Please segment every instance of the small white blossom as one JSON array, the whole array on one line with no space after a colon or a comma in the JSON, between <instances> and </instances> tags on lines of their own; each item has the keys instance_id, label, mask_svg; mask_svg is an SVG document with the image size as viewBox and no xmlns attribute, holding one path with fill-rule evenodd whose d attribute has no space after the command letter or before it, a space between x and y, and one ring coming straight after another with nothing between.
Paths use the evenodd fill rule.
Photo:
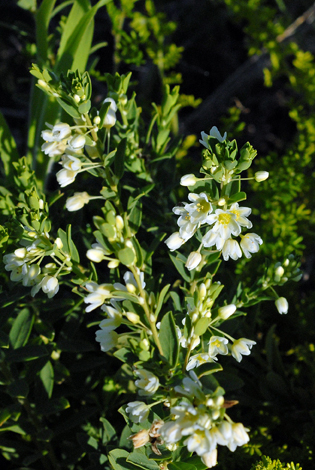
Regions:
<instances>
[{"instance_id":1,"label":"small white blossom","mask_svg":"<svg viewBox=\"0 0 315 470\"><path fill-rule=\"evenodd\" d=\"M242 355L249 355L251 351L252 346L256 344L256 342L245 338L241 338L239 339L234 341L231 348L231 352L233 357L240 363L242 359Z\"/></svg>"},{"instance_id":2,"label":"small white blossom","mask_svg":"<svg viewBox=\"0 0 315 470\"><path fill-rule=\"evenodd\" d=\"M192 203L190 204L188 203L183 206L189 215L191 224L203 224L208 222L208 216L212 211L212 206L208 199L207 193L202 193L198 194L194 193L189 193L188 198Z\"/></svg>"},{"instance_id":3,"label":"small white blossom","mask_svg":"<svg viewBox=\"0 0 315 470\"><path fill-rule=\"evenodd\" d=\"M135 381L135 385L140 389L139 391L139 395L144 396L149 396L154 394L158 388L159 386L159 380L154 374L149 371L145 369L140 369L135 371L135 373L139 378Z\"/></svg>"},{"instance_id":4,"label":"small white blossom","mask_svg":"<svg viewBox=\"0 0 315 470\"><path fill-rule=\"evenodd\" d=\"M110 102L110 106L107 112L104 122L103 127L106 127L104 128L109 129L115 125L116 121L116 116L117 106L113 98L107 98L104 100L104 104L106 102Z\"/></svg>"},{"instance_id":5,"label":"small white blossom","mask_svg":"<svg viewBox=\"0 0 315 470\"><path fill-rule=\"evenodd\" d=\"M227 445L230 451L234 452L235 451L237 446L242 446L246 444L249 440L249 437L247 433L248 429L245 428L242 423L233 423L232 426L232 435L230 440Z\"/></svg>"},{"instance_id":6,"label":"small white blossom","mask_svg":"<svg viewBox=\"0 0 315 470\"><path fill-rule=\"evenodd\" d=\"M227 348L228 341L226 338L218 336L212 336L208 344L209 344L208 352L211 358L215 360L217 360L216 356L219 354L225 355L228 354L228 346Z\"/></svg>"},{"instance_id":7,"label":"small white blossom","mask_svg":"<svg viewBox=\"0 0 315 470\"><path fill-rule=\"evenodd\" d=\"M204 453L201 457L202 462L208 467L206 468L211 468L217 465L217 455L218 453L216 448L210 452Z\"/></svg>"},{"instance_id":8,"label":"small white blossom","mask_svg":"<svg viewBox=\"0 0 315 470\"><path fill-rule=\"evenodd\" d=\"M208 216L207 223L210 225L214 224L211 231L217 234L224 240L231 238L231 235L237 236L240 234L241 230L240 224L236 221L237 217L236 214L229 211L225 211L221 209L216 209L215 213ZM204 243L205 247L207 245Z\"/></svg>"},{"instance_id":9,"label":"small white blossom","mask_svg":"<svg viewBox=\"0 0 315 470\"><path fill-rule=\"evenodd\" d=\"M146 420L149 414L150 410L149 406L144 403L145 402L136 401L134 402L130 402L128 403L125 411L129 414L129 418L135 423L140 423Z\"/></svg>"},{"instance_id":10,"label":"small white blossom","mask_svg":"<svg viewBox=\"0 0 315 470\"><path fill-rule=\"evenodd\" d=\"M287 299L284 297L280 297L275 301L275 305L277 309L280 314L287 314L289 306Z\"/></svg>"},{"instance_id":11,"label":"small white blossom","mask_svg":"<svg viewBox=\"0 0 315 470\"><path fill-rule=\"evenodd\" d=\"M181 178L180 183L183 186L194 186L198 180L194 174L189 174L185 175Z\"/></svg>"},{"instance_id":12,"label":"small white blossom","mask_svg":"<svg viewBox=\"0 0 315 470\"><path fill-rule=\"evenodd\" d=\"M185 243L188 240L194 235L198 228L198 223L193 223L191 219L191 217L189 213L185 207L177 206L173 207L173 211L175 214L180 216L177 222L177 223L179 227L179 237L184 240Z\"/></svg>"},{"instance_id":13,"label":"small white blossom","mask_svg":"<svg viewBox=\"0 0 315 470\"><path fill-rule=\"evenodd\" d=\"M176 250L185 243L185 241L184 239L180 237L179 232L174 232L170 237L165 240L165 242L169 249L172 251Z\"/></svg>"},{"instance_id":14,"label":"small white blossom","mask_svg":"<svg viewBox=\"0 0 315 470\"><path fill-rule=\"evenodd\" d=\"M113 348L117 345L118 339L118 335L115 331L106 329L101 329L97 331L96 332L96 341L100 343L101 351L106 352Z\"/></svg>"},{"instance_id":15,"label":"small white blossom","mask_svg":"<svg viewBox=\"0 0 315 470\"><path fill-rule=\"evenodd\" d=\"M267 179L268 179L269 175L269 172L265 171L260 171L256 172L254 177L257 182L261 182Z\"/></svg>"},{"instance_id":16,"label":"small white blossom","mask_svg":"<svg viewBox=\"0 0 315 470\"><path fill-rule=\"evenodd\" d=\"M200 253L198 252L191 252L190 255L189 255L185 265L188 270L192 270L196 268L200 263L202 259L202 257Z\"/></svg>"},{"instance_id":17,"label":"small white blossom","mask_svg":"<svg viewBox=\"0 0 315 470\"><path fill-rule=\"evenodd\" d=\"M222 250L223 259L227 262L230 256L233 260L236 260L242 256L242 253L239 245L237 241L233 239L230 238L225 241Z\"/></svg>"},{"instance_id":18,"label":"small white blossom","mask_svg":"<svg viewBox=\"0 0 315 470\"><path fill-rule=\"evenodd\" d=\"M87 251L86 255L88 259L94 262L100 263L106 256L110 254L99 242L95 242L97 243L92 244L92 248Z\"/></svg>"},{"instance_id":19,"label":"small white blossom","mask_svg":"<svg viewBox=\"0 0 315 470\"><path fill-rule=\"evenodd\" d=\"M113 286L110 284L103 284L99 285L93 281L87 283L85 287L90 293L84 298L84 302L90 304L86 309L86 312L89 312L103 305L105 301L111 298L112 296L111 294L113 290Z\"/></svg>"},{"instance_id":20,"label":"small white blossom","mask_svg":"<svg viewBox=\"0 0 315 470\"><path fill-rule=\"evenodd\" d=\"M89 194L86 192L75 192L73 196L68 198L66 202L66 207L68 211L75 211L80 210L83 206L89 202L90 198Z\"/></svg>"},{"instance_id":21,"label":"small white blossom","mask_svg":"<svg viewBox=\"0 0 315 470\"><path fill-rule=\"evenodd\" d=\"M230 316L234 314L236 310L236 306L234 304L230 304L219 308L218 311L218 313L219 317L225 320L229 318Z\"/></svg>"},{"instance_id":22,"label":"small white blossom","mask_svg":"<svg viewBox=\"0 0 315 470\"><path fill-rule=\"evenodd\" d=\"M84 148L85 142L86 142L86 138L84 135L80 134L76 134L69 139L67 143L67 149L71 150L73 152L77 153Z\"/></svg>"},{"instance_id":23,"label":"small white blossom","mask_svg":"<svg viewBox=\"0 0 315 470\"><path fill-rule=\"evenodd\" d=\"M72 183L75 179L77 175L77 171L67 170L68 169L63 169L59 171L58 171L56 175L57 180L61 187L64 187Z\"/></svg>"},{"instance_id":24,"label":"small white blossom","mask_svg":"<svg viewBox=\"0 0 315 470\"><path fill-rule=\"evenodd\" d=\"M246 258L250 258L251 256L250 252L251 253L255 253L259 251L259 247L263 242L261 238L257 234L253 233L249 233L241 237L241 240L240 245Z\"/></svg>"},{"instance_id":25,"label":"small white blossom","mask_svg":"<svg viewBox=\"0 0 315 470\"><path fill-rule=\"evenodd\" d=\"M205 353L200 353L190 357L189 361L186 368L187 371L194 369L194 368L199 367L199 365L210 362L213 362L209 354Z\"/></svg>"}]
</instances>

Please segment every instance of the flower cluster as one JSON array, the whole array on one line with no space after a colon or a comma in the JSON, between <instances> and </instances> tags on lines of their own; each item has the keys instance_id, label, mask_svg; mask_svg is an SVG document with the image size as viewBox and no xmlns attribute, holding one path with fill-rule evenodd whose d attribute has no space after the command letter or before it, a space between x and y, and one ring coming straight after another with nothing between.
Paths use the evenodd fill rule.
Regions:
<instances>
[{"instance_id":1,"label":"flower cluster","mask_svg":"<svg viewBox=\"0 0 315 470\"><path fill-rule=\"evenodd\" d=\"M220 165L211 167L210 175L201 180L190 174L181 178L181 186L194 186L200 181L206 182L214 179L212 175L214 168L217 173L216 180L221 182L221 196L219 191L214 192L209 185L209 193L204 191L200 193L189 193L188 198L190 202L173 208L173 212L179 216L177 223L179 230L171 235L165 242L170 250L173 251L179 248L192 237L196 234L197 230L206 227L206 231L202 237L199 249L190 253L186 263L187 269L191 270L200 265L203 259L201 252L201 248L214 248L221 252L225 262L230 258L236 260L244 254L246 258L250 258L252 253L257 253L262 242L261 237L254 233L241 233L245 229L252 229L252 224L248 217L251 213L251 208L241 206L236 202L231 202L225 191L225 186L233 181L232 177L235 176L235 181L240 181L239 177L234 175L236 162L230 162L229 166L225 161ZM210 150L209 138L219 141L223 146L226 140L226 132L223 137L216 128L212 128L209 135L202 133L201 144ZM263 181L269 176L267 172L257 172L254 178L258 181ZM225 167L230 168L228 179L226 175L227 169ZM233 237L241 237L239 242Z\"/></svg>"},{"instance_id":2,"label":"flower cluster","mask_svg":"<svg viewBox=\"0 0 315 470\"><path fill-rule=\"evenodd\" d=\"M69 255L62 252L63 245L61 239L57 238L53 243L50 241L48 233L39 234L25 226L25 230L29 239L23 239L22 242L24 246L15 250L14 252L3 256L6 271L11 271L10 280L17 282L21 281L23 286L32 287L30 295L34 296L41 290L50 298L54 296L59 290L58 275L66 274L72 269ZM46 264L41 268L40 263L47 254L55 261ZM57 258L63 259L63 263Z\"/></svg>"},{"instance_id":3,"label":"flower cluster","mask_svg":"<svg viewBox=\"0 0 315 470\"><path fill-rule=\"evenodd\" d=\"M179 443L186 446L189 452L195 452L209 468L217 464L217 445L226 446L233 452L236 448L248 442L249 438L246 428L240 423L233 423L226 413L225 402L220 388L210 395L203 392L201 383L193 372L190 372L190 377L185 377L180 384L174 387L174 393L178 400L170 409L170 417L163 421L159 420L159 444L163 444L169 449L173 450ZM148 405L140 401L129 402L125 410L132 422L141 423L148 418L151 407L160 402L160 401ZM147 371L142 372L146 378L144 388L153 392L157 389L158 379L152 374ZM142 433L147 430L141 430L137 435L131 436L135 447L143 446L149 442L149 438L143 439Z\"/></svg>"}]
</instances>

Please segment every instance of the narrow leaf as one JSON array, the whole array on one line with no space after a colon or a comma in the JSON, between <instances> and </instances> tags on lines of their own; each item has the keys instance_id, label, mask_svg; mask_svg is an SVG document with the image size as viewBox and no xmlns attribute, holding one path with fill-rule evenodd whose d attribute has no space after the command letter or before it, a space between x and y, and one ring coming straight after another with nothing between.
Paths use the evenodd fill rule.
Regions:
<instances>
[{"instance_id":1,"label":"narrow leaf","mask_svg":"<svg viewBox=\"0 0 315 470\"><path fill-rule=\"evenodd\" d=\"M9 336L10 343L14 349L20 348L26 344L32 329L34 321L34 314L30 312L28 308L24 308L19 314L15 320L12 326L10 331Z\"/></svg>"},{"instance_id":2,"label":"narrow leaf","mask_svg":"<svg viewBox=\"0 0 315 470\"><path fill-rule=\"evenodd\" d=\"M168 312L162 319L159 333L159 337L164 355L171 367L175 367L178 361L179 350L179 346L175 323L172 312Z\"/></svg>"}]
</instances>

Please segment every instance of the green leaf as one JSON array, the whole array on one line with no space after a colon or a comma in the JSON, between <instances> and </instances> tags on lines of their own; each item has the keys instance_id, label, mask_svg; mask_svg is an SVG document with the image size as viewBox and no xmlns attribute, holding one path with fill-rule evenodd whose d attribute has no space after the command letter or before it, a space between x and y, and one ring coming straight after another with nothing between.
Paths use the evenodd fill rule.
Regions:
<instances>
[{"instance_id":1,"label":"green leaf","mask_svg":"<svg viewBox=\"0 0 315 470\"><path fill-rule=\"evenodd\" d=\"M127 457L130 456L128 452L122 449L115 449L111 451L110 451L108 456L110 463L114 470L135 470L134 465L131 464L127 462Z\"/></svg>"},{"instance_id":2,"label":"green leaf","mask_svg":"<svg viewBox=\"0 0 315 470\"><path fill-rule=\"evenodd\" d=\"M120 262L126 266L128 266L132 265L135 259L135 255L133 250L132 249L132 248L127 247L123 249L118 251L117 255Z\"/></svg>"},{"instance_id":3,"label":"green leaf","mask_svg":"<svg viewBox=\"0 0 315 470\"><path fill-rule=\"evenodd\" d=\"M80 259L78 251L71 237L71 227L70 223L67 227L67 241L69 249L69 253L73 261L79 263L80 261Z\"/></svg>"},{"instance_id":4,"label":"green leaf","mask_svg":"<svg viewBox=\"0 0 315 470\"><path fill-rule=\"evenodd\" d=\"M54 384L54 370L52 365L50 361L47 361L46 363L39 373L39 376L42 383L47 394L48 398L51 398Z\"/></svg>"},{"instance_id":5,"label":"green leaf","mask_svg":"<svg viewBox=\"0 0 315 470\"><path fill-rule=\"evenodd\" d=\"M13 169L12 162L18 161L19 157L16 144L14 139L6 122L1 112L0 113L0 157L4 167L4 172L6 177L12 177L12 173Z\"/></svg>"},{"instance_id":6,"label":"green leaf","mask_svg":"<svg viewBox=\"0 0 315 470\"><path fill-rule=\"evenodd\" d=\"M111 440L116 434L116 432L113 426L111 425L109 421L102 417L100 419L103 425L103 432L102 443L105 444L106 444L111 441Z\"/></svg>"},{"instance_id":7,"label":"green leaf","mask_svg":"<svg viewBox=\"0 0 315 470\"><path fill-rule=\"evenodd\" d=\"M174 265L179 273L186 282L191 282L191 276L188 274L186 269L185 268L186 259L183 255L179 254L175 255L173 253L169 253L169 255Z\"/></svg>"},{"instance_id":8,"label":"green leaf","mask_svg":"<svg viewBox=\"0 0 315 470\"><path fill-rule=\"evenodd\" d=\"M33 360L38 359L36 358L47 356L49 353L46 347L42 345L26 345L26 346L13 350L6 352L6 361L11 362L21 362Z\"/></svg>"},{"instance_id":9,"label":"green leaf","mask_svg":"<svg viewBox=\"0 0 315 470\"><path fill-rule=\"evenodd\" d=\"M189 463L183 462L177 461L179 462L173 462L169 464L168 465L168 469L171 470L196 470L196 467L193 465Z\"/></svg>"},{"instance_id":10,"label":"green leaf","mask_svg":"<svg viewBox=\"0 0 315 470\"><path fill-rule=\"evenodd\" d=\"M19 314L15 320L12 326L10 331L9 336L10 343L14 349L20 348L26 344L32 329L35 317L35 316L28 308L24 308Z\"/></svg>"},{"instance_id":11,"label":"green leaf","mask_svg":"<svg viewBox=\"0 0 315 470\"><path fill-rule=\"evenodd\" d=\"M158 298L157 305L155 313L156 318L162 307L164 299L169 289L170 285L169 283L168 285L164 286L164 287L160 293Z\"/></svg>"},{"instance_id":12,"label":"green leaf","mask_svg":"<svg viewBox=\"0 0 315 470\"><path fill-rule=\"evenodd\" d=\"M125 155L126 151L127 139L125 138L118 143L116 155L114 161L114 172L118 179L121 179L124 173L124 169Z\"/></svg>"},{"instance_id":13,"label":"green leaf","mask_svg":"<svg viewBox=\"0 0 315 470\"><path fill-rule=\"evenodd\" d=\"M133 234L137 233L138 230L141 225L142 217L142 204L140 200L137 204L134 204L128 216L128 220L130 228Z\"/></svg>"},{"instance_id":14,"label":"green leaf","mask_svg":"<svg viewBox=\"0 0 315 470\"><path fill-rule=\"evenodd\" d=\"M194 369L194 371L197 375L199 379L200 378L206 375L212 374L223 370L223 367L218 363L205 363Z\"/></svg>"},{"instance_id":15,"label":"green leaf","mask_svg":"<svg viewBox=\"0 0 315 470\"><path fill-rule=\"evenodd\" d=\"M55 69L56 72L67 70L79 70L80 72L84 72L89 55L91 46L94 28L93 19L99 8L107 4L110 0L101 0L91 8L86 11L89 2L80 0L75 3L68 18L68 20L64 29L57 55L57 59Z\"/></svg>"},{"instance_id":16,"label":"green leaf","mask_svg":"<svg viewBox=\"0 0 315 470\"><path fill-rule=\"evenodd\" d=\"M243 200L246 200L247 196L245 192L236 192L238 193L234 194L229 198L228 203L228 204L232 204Z\"/></svg>"},{"instance_id":17,"label":"green leaf","mask_svg":"<svg viewBox=\"0 0 315 470\"><path fill-rule=\"evenodd\" d=\"M159 337L161 344L163 352L164 357L166 358L169 363L171 367L175 367L178 361L179 351L179 346L175 323L172 312L168 312L162 319L159 333Z\"/></svg>"},{"instance_id":18,"label":"green leaf","mask_svg":"<svg viewBox=\"0 0 315 470\"><path fill-rule=\"evenodd\" d=\"M60 397L60 398L48 400L38 405L37 411L42 414L46 416L53 414L54 415L70 407L70 404L66 398L62 397Z\"/></svg>"},{"instance_id":19,"label":"green leaf","mask_svg":"<svg viewBox=\"0 0 315 470\"><path fill-rule=\"evenodd\" d=\"M41 4L36 13L35 19L36 25L36 37L37 53L41 63L45 63L47 59L48 47L48 30L49 24L54 6L56 0L44 0Z\"/></svg>"},{"instance_id":20,"label":"green leaf","mask_svg":"<svg viewBox=\"0 0 315 470\"><path fill-rule=\"evenodd\" d=\"M158 465L154 460L148 459L148 458L145 454L138 450L136 450L129 454L127 461L132 463L138 467L142 468L145 470L159 470L160 467Z\"/></svg>"},{"instance_id":21,"label":"green leaf","mask_svg":"<svg viewBox=\"0 0 315 470\"><path fill-rule=\"evenodd\" d=\"M206 331L208 327L211 320L211 319L205 317L201 317L197 322L194 329L194 334L198 336L202 336Z\"/></svg>"},{"instance_id":22,"label":"green leaf","mask_svg":"<svg viewBox=\"0 0 315 470\"><path fill-rule=\"evenodd\" d=\"M8 392L12 397L19 398L26 398L29 392L29 388L27 382L23 379L17 379L8 386Z\"/></svg>"}]
</instances>

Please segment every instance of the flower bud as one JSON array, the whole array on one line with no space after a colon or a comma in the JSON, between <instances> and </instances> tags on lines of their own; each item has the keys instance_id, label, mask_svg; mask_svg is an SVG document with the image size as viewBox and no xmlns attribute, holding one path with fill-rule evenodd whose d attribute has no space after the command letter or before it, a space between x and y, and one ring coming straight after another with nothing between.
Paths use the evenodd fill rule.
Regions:
<instances>
[{"instance_id":1,"label":"flower bud","mask_svg":"<svg viewBox=\"0 0 315 470\"><path fill-rule=\"evenodd\" d=\"M265 171L260 171L256 172L254 177L257 182L261 182L267 179L268 179L269 175L269 172Z\"/></svg>"},{"instance_id":2,"label":"flower bud","mask_svg":"<svg viewBox=\"0 0 315 470\"><path fill-rule=\"evenodd\" d=\"M122 217L118 215L118 217L117 215L115 219L116 221L116 227L118 230L122 230L124 227L124 222Z\"/></svg>"},{"instance_id":3,"label":"flower bud","mask_svg":"<svg viewBox=\"0 0 315 470\"><path fill-rule=\"evenodd\" d=\"M189 256L185 265L188 270L191 270L196 268L200 263L202 259L202 257L200 253L198 252L191 252Z\"/></svg>"},{"instance_id":4,"label":"flower bud","mask_svg":"<svg viewBox=\"0 0 315 470\"><path fill-rule=\"evenodd\" d=\"M192 174L189 174L185 175L181 178L180 183L183 186L194 186L196 184L197 180L197 178Z\"/></svg>"},{"instance_id":5,"label":"flower bud","mask_svg":"<svg viewBox=\"0 0 315 470\"><path fill-rule=\"evenodd\" d=\"M166 244L170 250L171 251L177 250L181 245L185 243L185 241L184 239L180 237L179 232L175 232L168 238L165 241Z\"/></svg>"},{"instance_id":6,"label":"flower bud","mask_svg":"<svg viewBox=\"0 0 315 470\"><path fill-rule=\"evenodd\" d=\"M287 314L288 310L288 302L286 298L282 297L280 297L275 301L275 305L277 309L280 314Z\"/></svg>"},{"instance_id":7,"label":"flower bud","mask_svg":"<svg viewBox=\"0 0 315 470\"><path fill-rule=\"evenodd\" d=\"M218 201L218 206L224 206L226 203L226 199L224 198L220 198Z\"/></svg>"},{"instance_id":8,"label":"flower bud","mask_svg":"<svg viewBox=\"0 0 315 470\"><path fill-rule=\"evenodd\" d=\"M139 323L140 319L139 315L135 314L137 313L131 312L126 312L126 316L129 321L134 324L135 324Z\"/></svg>"},{"instance_id":9,"label":"flower bud","mask_svg":"<svg viewBox=\"0 0 315 470\"><path fill-rule=\"evenodd\" d=\"M59 237L55 239L55 243L58 249L62 249L63 248L63 244L60 238Z\"/></svg>"},{"instance_id":10,"label":"flower bud","mask_svg":"<svg viewBox=\"0 0 315 470\"><path fill-rule=\"evenodd\" d=\"M230 316L234 314L236 310L236 306L234 304L230 304L219 308L218 311L219 317L225 320L227 320Z\"/></svg>"},{"instance_id":11,"label":"flower bud","mask_svg":"<svg viewBox=\"0 0 315 470\"><path fill-rule=\"evenodd\" d=\"M108 266L109 269L114 269L119 266L120 263L119 260L115 259L111 261L110 261L107 266Z\"/></svg>"}]
</instances>

